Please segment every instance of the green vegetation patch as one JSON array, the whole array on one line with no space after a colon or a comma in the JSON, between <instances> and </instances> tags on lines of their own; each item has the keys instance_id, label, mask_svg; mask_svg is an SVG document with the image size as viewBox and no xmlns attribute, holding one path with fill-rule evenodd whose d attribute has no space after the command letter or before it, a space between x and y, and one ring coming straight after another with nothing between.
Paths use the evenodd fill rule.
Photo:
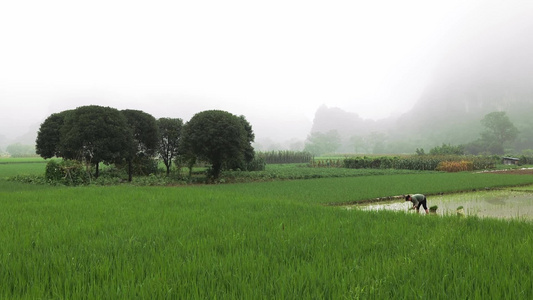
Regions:
<instances>
[{"instance_id":1,"label":"green vegetation patch","mask_svg":"<svg viewBox=\"0 0 533 300\"><path fill-rule=\"evenodd\" d=\"M46 161L43 159L40 160L43 162L33 162L29 163L21 162L13 162L14 159L10 159L5 163L0 163L0 178L6 178L18 175L44 175L46 166Z\"/></svg>"},{"instance_id":2,"label":"green vegetation patch","mask_svg":"<svg viewBox=\"0 0 533 300\"><path fill-rule=\"evenodd\" d=\"M297 191L282 198L276 193L251 193L252 188L260 191L274 183L169 188L165 187L89 187L45 189L39 192L25 191L2 194L0 217L0 264L0 298L171 298L184 299L229 298L247 299L278 298L409 298L415 292L421 298L444 298L454 295L471 298L530 298L533 293L529 279L533 265L529 255L533 249L533 227L527 223L475 219L433 218L389 212L362 212L302 203L303 198L293 199L293 195L304 192L314 180L278 182ZM325 188L337 179L320 179L313 183ZM421 278L416 286L406 276ZM423 232L415 233L409 228L423 228ZM425 254L415 255L413 248ZM364 178L339 178L343 180ZM250 190L241 191L240 186Z\"/></svg>"},{"instance_id":3,"label":"green vegetation patch","mask_svg":"<svg viewBox=\"0 0 533 300\"><path fill-rule=\"evenodd\" d=\"M409 174L418 173L418 171L385 169L381 170L377 169L358 169L336 168L323 168L311 167L307 164L273 164L271 165L267 165L264 171L255 171L251 172L243 171L224 171L221 177L227 182L241 182L264 181L279 180L302 179L345 177L353 177L375 175Z\"/></svg>"},{"instance_id":4,"label":"green vegetation patch","mask_svg":"<svg viewBox=\"0 0 533 300\"><path fill-rule=\"evenodd\" d=\"M340 299L377 298L411 298L414 294L425 299L453 298L528 299L533 296L531 278L533 242L533 224L524 222L449 217L435 218L391 212L366 212L322 205L416 192L428 194L533 183L533 176L492 174L418 172L407 174L319 178L306 180L282 180L241 184L205 185L170 187L142 187L131 185L73 187L23 184L0 179L0 289L0 299L38 298L67 298L124 299L141 298L200 299L228 298L247 299L289 299L312 298ZM2 167L0 177L13 172ZM412 278L420 279L415 285Z\"/></svg>"},{"instance_id":5,"label":"green vegetation patch","mask_svg":"<svg viewBox=\"0 0 533 300\"><path fill-rule=\"evenodd\" d=\"M10 157L8 158L0 158L0 163L1 165L8 164L30 163L46 163L46 160L40 157Z\"/></svg>"},{"instance_id":6,"label":"green vegetation patch","mask_svg":"<svg viewBox=\"0 0 533 300\"><path fill-rule=\"evenodd\" d=\"M533 176L488 173L480 174L464 172L456 173L441 173L437 172L423 173L419 172L410 174L397 174L373 176L345 177L287 181L276 181L259 183L219 185L206 186L205 189L211 190L215 193L230 191L240 195L248 195L252 197L271 197L313 204L346 204L375 198L395 196L405 194L422 193L426 195L464 191L482 190L486 188L523 185L533 183Z\"/></svg>"}]
</instances>

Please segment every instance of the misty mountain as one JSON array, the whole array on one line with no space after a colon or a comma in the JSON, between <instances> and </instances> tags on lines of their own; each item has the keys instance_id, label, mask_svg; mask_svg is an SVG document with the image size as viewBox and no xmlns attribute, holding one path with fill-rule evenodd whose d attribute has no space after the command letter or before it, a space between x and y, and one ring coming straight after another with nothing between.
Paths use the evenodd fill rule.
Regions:
<instances>
[{"instance_id":1,"label":"misty mountain","mask_svg":"<svg viewBox=\"0 0 533 300\"><path fill-rule=\"evenodd\" d=\"M505 111L511 120L521 132L516 145L508 145L517 150L533 148L533 76L533 39L528 38L528 33L533 32L533 23L528 21L503 27L492 28L462 41L446 55L434 70L430 82L412 109L398 118L375 121L364 120L355 113L346 112L339 109L323 107L319 108L316 114L312 130L324 132L335 128L342 136L359 135L366 135L374 131L382 132L387 144L385 152L395 153L404 152L414 152L416 148L424 148L428 150L443 143L456 145L470 142L477 139L482 129L480 121L487 113L495 111Z\"/></svg>"},{"instance_id":2,"label":"misty mountain","mask_svg":"<svg viewBox=\"0 0 533 300\"><path fill-rule=\"evenodd\" d=\"M412 110L402 117L414 121L398 123L402 131L412 135L424 136L428 140L432 140L431 135L439 138L446 143L464 143L476 138L480 129L479 120L488 113L494 111L505 111L515 125L521 129L522 137L531 126L530 116L533 111L533 60L530 55L533 51L533 40L526 38L524 34L532 31L531 22L525 24L515 24L512 29L506 28L494 28L466 42L443 60L439 67L435 70L432 80Z\"/></svg>"},{"instance_id":3,"label":"misty mountain","mask_svg":"<svg viewBox=\"0 0 533 300\"><path fill-rule=\"evenodd\" d=\"M347 112L339 108L333 107L330 108L325 105L321 105L318 109L315 114L312 127L310 132L327 132L331 130L337 130L341 136L346 137L356 134L364 135L369 133L373 130L376 130L378 125L374 120L366 120L360 117L357 113Z\"/></svg>"},{"instance_id":4,"label":"misty mountain","mask_svg":"<svg viewBox=\"0 0 533 300\"><path fill-rule=\"evenodd\" d=\"M6 150L7 146L14 144L19 143L23 145L34 145L40 125L40 124L36 123L31 125L30 125L28 130L26 133L14 138L9 138L4 135L0 135L0 153Z\"/></svg>"},{"instance_id":5,"label":"misty mountain","mask_svg":"<svg viewBox=\"0 0 533 300\"><path fill-rule=\"evenodd\" d=\"M341 146L338 150L338 152L350 153L355 151L354 140L359 140L358 144L364 143L368 145L363 147L357 146L358 150L366 149L367 152L372 152L373 146L369 144L375 144L376 139L384 140L389 138L385 133L391 132L394 127L397 120L394 116L387 119L377 121L369 119L364 119L356 113L346 111L336 107L329 107L322 105L316 111L311 132L316 132L327 133L331 131L336 131L339 135L341 139Z\"/></svg>"}]
</instances>

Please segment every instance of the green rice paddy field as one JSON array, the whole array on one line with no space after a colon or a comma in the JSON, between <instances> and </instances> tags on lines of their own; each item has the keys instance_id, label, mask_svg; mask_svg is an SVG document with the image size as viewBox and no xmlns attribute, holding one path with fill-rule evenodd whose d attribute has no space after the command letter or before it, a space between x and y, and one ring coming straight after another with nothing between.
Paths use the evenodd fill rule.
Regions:
<instances>
[{"instance_id":1,"label":"green rice paddy field","mask_svg":"<svg viewBox=\"0 0 533 300\"><path fill-rule=\"evenodd\" d=\"M0 299L330 299L533 299L533 224L521 221L429 216L386 211L368 212L324 205L418 192L429 194L533 183L533 175L452 173L419 173L277 181L254 183L166 187L110 186L63 187L25 184L4 180L10 175L45 172L43 163L0 164Z\"/></svg>"}]
</instances>

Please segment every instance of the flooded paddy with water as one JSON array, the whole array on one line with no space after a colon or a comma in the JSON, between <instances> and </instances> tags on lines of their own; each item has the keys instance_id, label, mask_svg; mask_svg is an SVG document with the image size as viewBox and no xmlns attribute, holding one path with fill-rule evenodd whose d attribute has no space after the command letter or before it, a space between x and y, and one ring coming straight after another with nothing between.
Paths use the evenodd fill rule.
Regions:
<instances>
[{"instance_id":1,"label":"flooded paddy with water","mask_svg":"<svg viewBox=\"0 0 533 300\"><path fill-rule=\"evenodd\" d=\"M466 216L472 216L498 218L514 218L524 220L533 221L533 186L527 186L525 187L519 187L503 189L441 195L433 195L427 196L427 202L428 208L436 205L438 208L436 212L437 215L458 215L458 208L462 207L460 213ZM409 210L412 206L411 202L404 201L404 198L391 201L383 201L365 204L355 205L348 206L348 209L375 210L383 210L404 211L407 213L416 213L416 210ZM422 207L419 214L426 214Z\"/></svg>"}]
</instances>

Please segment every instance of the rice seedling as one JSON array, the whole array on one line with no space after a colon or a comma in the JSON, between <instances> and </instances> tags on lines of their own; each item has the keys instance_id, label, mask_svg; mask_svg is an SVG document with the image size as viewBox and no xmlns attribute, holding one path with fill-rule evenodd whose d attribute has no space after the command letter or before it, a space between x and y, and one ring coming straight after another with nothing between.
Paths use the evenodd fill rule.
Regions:
<instances>
[{"instance_id":1,"label":"rice seedling","mask_svg":"<svg viewBox=\"0 0 533 300\"><path fill-rule=\"evenodd\" d=\"M0 163L0 178L7 178L12 176L21 175L37 175L39 174L44 175L46 165L46 161L42 159L35 161L37 160L19 161L22 159L15 159L12 158L8 159L3 159Z\"/></svg>"},{"instance_id":2,"label":"rice seedling","mask_svg":"<svg viewBox=\"0 0 533 300\"><path fill-rule=\"evenodd\" d=\"M387 195L398 195L415 189L434 193L533 182L526 176L458 173L418 173L402 175L385 175L213 185L203 185L172 187L108 186L59 187L23 184L1 180L0 201L0 299L39 298L119 298L184 299L229 298L249 299L352 298L531 298L533 294L532 274L533 226L526 222L489 220L474 218L428 218L405 213L351 211L319 204L360 200ZM416 256L414 249L425 254Z\"/></svg>"}]
</instances>

